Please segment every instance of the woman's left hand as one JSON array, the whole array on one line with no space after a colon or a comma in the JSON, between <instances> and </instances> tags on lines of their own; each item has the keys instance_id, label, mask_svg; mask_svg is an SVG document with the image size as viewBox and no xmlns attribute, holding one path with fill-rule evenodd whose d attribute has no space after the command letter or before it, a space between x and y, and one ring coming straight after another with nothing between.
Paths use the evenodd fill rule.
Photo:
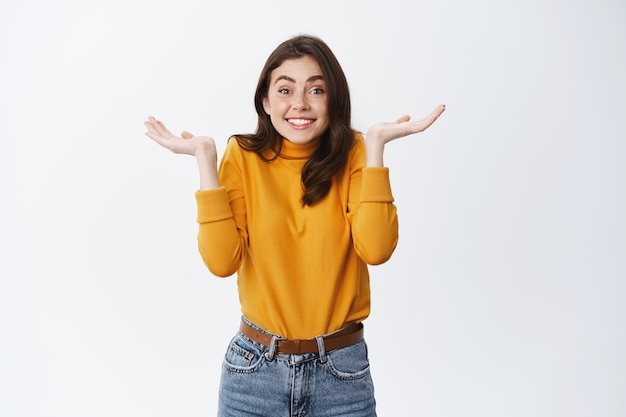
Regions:
<instances>
[{"instance_id":1,"label":"woman's left hand","mask_svg":"<svg viewBox=\"0 0 626 417\"><path fill-rule=\"evenodd\" d=\"M393 140L421 132L425 130L433 124L445 109L445 105L441 104L429 115L417 121L412 121L410 116L406 115L399 118L394 122L390 122L380 123L373 126L367 131L366 138L366 166L371 167L379 167L383 166L383 157L384 145Z\"/></svg>"},{"instance_id":2,"label":"woman's left hand","mask_svg":"<svg viewBox=\"0 0 626 417\"><path fill-rule=\"evenodd\" d=\"M441 104L429 115L417 121L412 121L410 115L405 115L399 118L394 122L388 122L376 124L369 129L367 133L367 140L371 139L380 141L385 144L395 139L422 132L432 125L443 112L445 109L445 105Z\"/></svg>"}]
</instances>

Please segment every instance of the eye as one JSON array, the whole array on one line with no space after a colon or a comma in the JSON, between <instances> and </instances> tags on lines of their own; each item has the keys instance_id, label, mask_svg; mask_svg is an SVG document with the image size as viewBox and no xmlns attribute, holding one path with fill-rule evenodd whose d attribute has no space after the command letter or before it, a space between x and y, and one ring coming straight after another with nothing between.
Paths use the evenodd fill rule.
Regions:
<instances>
[{"instance_id":1,"label":"eye","mask_svg":"<svg viewBox=\"0 0 626 417\"><path fill-rule=\"evenodd\" d=\"M290 94L291 90L285 87L283 87L278 90L279 94L281 94L285 95Z\"/></svg>"},{"instance_id":2,"label":"eye","mask_svg":"<svg viewBox=\"0 0 626 417\"><path fill-rule=\"evenodd\" d=\"M321 95L325 93L325 90L319 87L316 87L310 90L311 94L316 95Z\"/></svg>"}]
</instances>

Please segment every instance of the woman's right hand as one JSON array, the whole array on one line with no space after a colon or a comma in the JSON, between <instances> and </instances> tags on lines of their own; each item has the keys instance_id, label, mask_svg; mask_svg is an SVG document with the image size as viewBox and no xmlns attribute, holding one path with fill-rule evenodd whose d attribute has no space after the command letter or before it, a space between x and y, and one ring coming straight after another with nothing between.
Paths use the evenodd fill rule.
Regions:
<instances>
[{"instance_id":1,"label":"woman's right hand","mask_svg":"<svg viewBox=\"0 0 626 417\"><path fill-rule=\"evenodd\" d=\"M209 155L217 159L217 153L215 143L212 138L204 136L195 136L189 132L183 131L180 137L173 134L168 130L162 122L151 116L143 123L148 130L145 134L160 145L173 152L179 154L188 154L196 157Z\"/></svg>"},{"instance_id":2,"label":"woman's right hand","mask_svg":"<svg viewBox=\"0 0 626 417\"><path fill-rule=\"evenodd\" d=\"M217 152L215 143L212 138L204 136L195 136L189 132L183 131L180 137L173 135L165 126L162 122L151 116L144 123L148 130L146 135L162 146L177 154L188 154L196 157L199 169L200 177L200 190L214 189L220 186L219 184L217 168Z\"/></svg>"}]
</instances>

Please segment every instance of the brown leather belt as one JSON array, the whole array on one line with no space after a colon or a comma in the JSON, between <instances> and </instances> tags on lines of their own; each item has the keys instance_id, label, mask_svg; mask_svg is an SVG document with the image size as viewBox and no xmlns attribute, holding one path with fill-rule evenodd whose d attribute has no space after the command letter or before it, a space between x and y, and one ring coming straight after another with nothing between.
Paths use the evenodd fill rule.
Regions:
<instances>
[{"instance_id":1,"label":"brown leather belt","mask_svg":"<svg viewBox=\"0 0 626 417\"><path fill-rule=\"evenodd\" d=\"M353 323L336 332L323 337L325 351L328 352L332 350L347 347L355 344L363 340L364 334L363 323ZM317 339L298 340L278 339L276 345L277 352L288 354L296 354L315 353L319 352ZM262 332L252 327L242 320L240 328L240 332L252 340L268 347L272 344L272 336Z\"/></svg>"}]
</instances>

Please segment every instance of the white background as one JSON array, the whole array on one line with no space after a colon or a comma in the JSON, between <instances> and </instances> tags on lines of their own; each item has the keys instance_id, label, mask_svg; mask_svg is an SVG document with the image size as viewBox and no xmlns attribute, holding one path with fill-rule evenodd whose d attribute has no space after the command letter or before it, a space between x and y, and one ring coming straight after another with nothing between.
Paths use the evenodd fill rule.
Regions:
<instances>
[{"instance_id":1,"label":"white background","mask_svg":"<svg viewBox=\"0 0 626 417\"><path fill-rule=\"evenodd\" d=\"M197 254L194 192L198 184L195 160L163 150L144 136L143 120L152 113L175 130L213 135L222 151L229 134L253 131L256 123L252 97L259 72L268 54L282 41L300 32L321 36L337 54L351 85L356 129L408 113L421 118L443 101L448 109L428 132L389 145L386 155L400 217L401 242L389 263L371 269L374 307L366 330L380 416L624 417L626 411L626 5L621 1L341 1L127 1L1 1L0 12L0 416L214 416L222 354L240 319L234 278L223 280L210 276Z\"/></svg>"}]
</instances>

